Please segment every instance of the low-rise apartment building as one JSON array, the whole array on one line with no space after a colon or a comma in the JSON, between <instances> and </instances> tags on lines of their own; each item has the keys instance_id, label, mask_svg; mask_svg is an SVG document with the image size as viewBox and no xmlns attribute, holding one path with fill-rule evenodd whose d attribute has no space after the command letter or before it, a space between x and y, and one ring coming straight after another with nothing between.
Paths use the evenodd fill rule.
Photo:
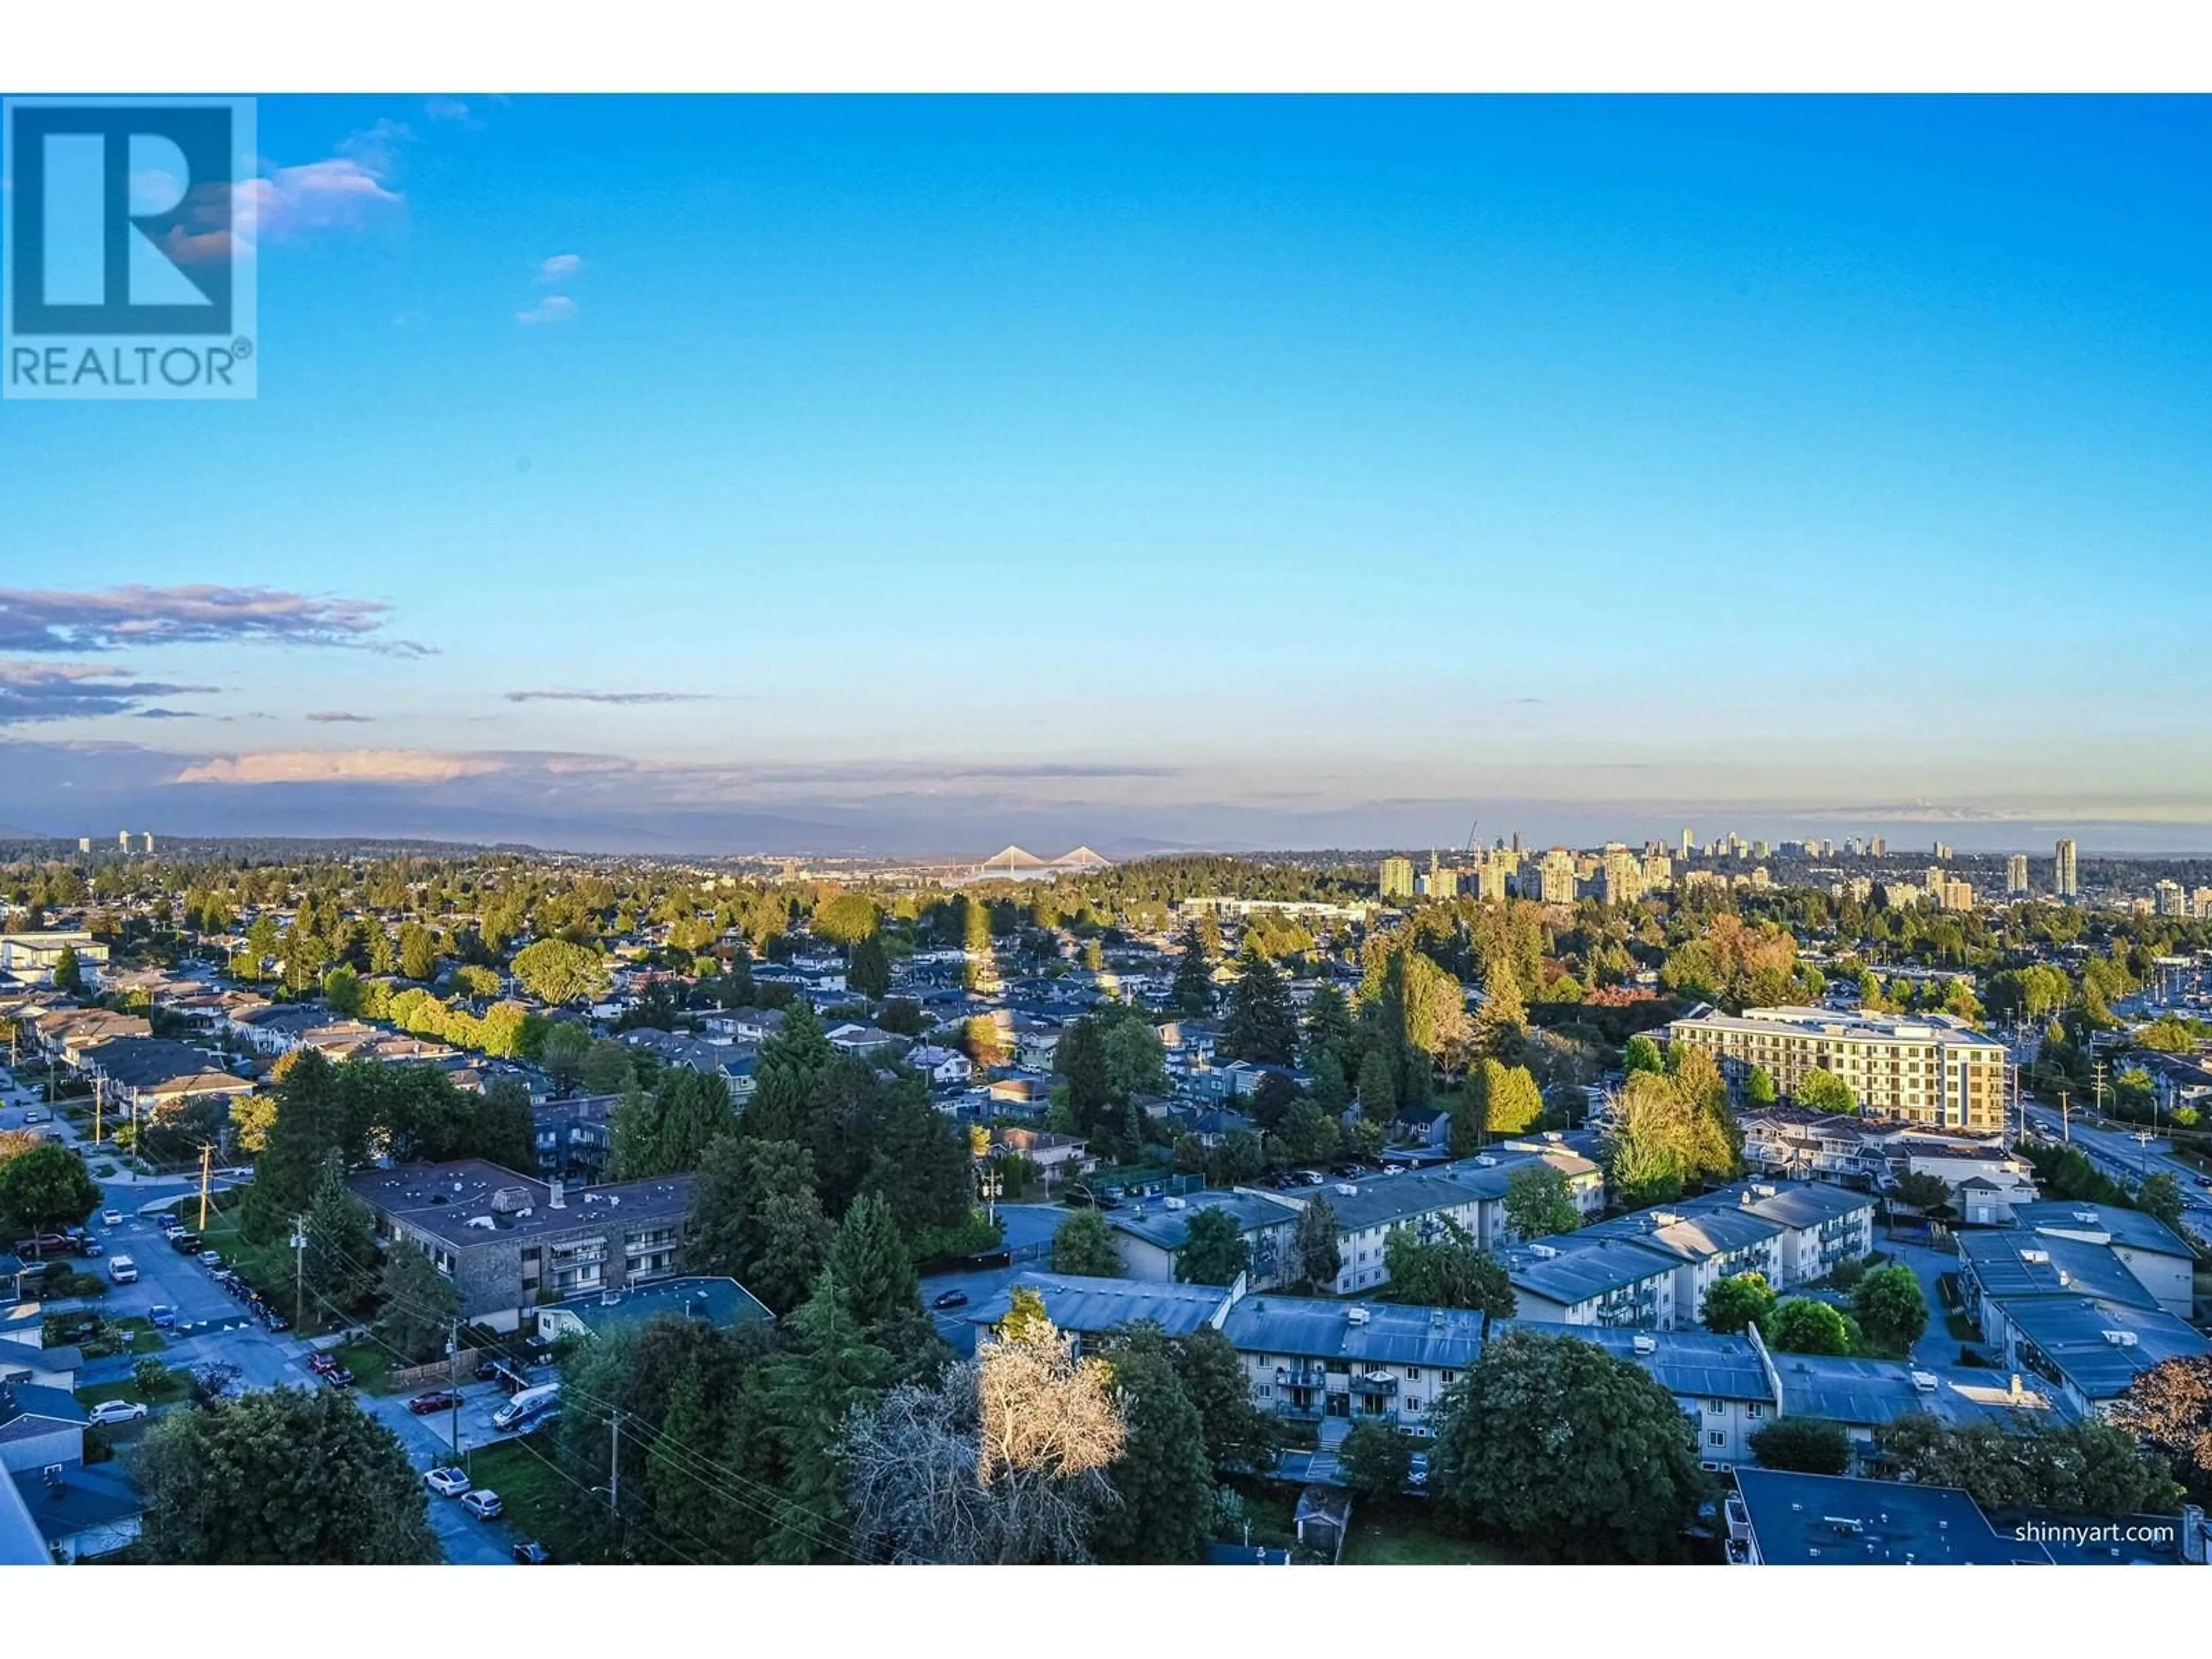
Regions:
<instances>
[{"instance_id":1,"label":"low-rise apartment building","mask_svg":"<svg viewBox=\"0 0 2212 1659\"><path fill-rule=\"evenodd\" d=\"M1219 1327L1240 1355L1255 1404L1293 1420L1317 1421L1325 1417L1392 1424L1412 1433L1426 1434L1439 1398L1480 1356L1486 1320L1479 1311L1386 1304L1350 1304L1334 1300L1253 1293L1233 1301Z\"/></svg>"},{"instance_id":2,"label":"low-rise apartment building","mask_svg":"<svg viewBox=\"0 0 2212 1659\"><path fill-rule=\"evenodd\" d=\"M362 1171L349 1177L347 1185L375 1214L378 1236L392 1248L422 1248L461 1293L463 1316L502 1330L514 1329L532 1309L542 1304L628 1288L672 1277L680 1271L691 1180L684 1176L613 1184L571 1195L561 1182L544 1182L477 1158L441 1164L417 1164Z\"/></svg>"}]
</instances>

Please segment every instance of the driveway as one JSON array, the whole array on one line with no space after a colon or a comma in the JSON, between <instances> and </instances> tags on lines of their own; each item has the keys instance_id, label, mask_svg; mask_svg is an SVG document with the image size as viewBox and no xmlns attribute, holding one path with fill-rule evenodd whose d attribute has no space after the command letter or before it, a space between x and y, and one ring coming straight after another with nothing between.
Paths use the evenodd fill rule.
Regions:
<instances>
[{"instance_id":1,"label":"driveway","mask_svg":"<svg viewBox=\"0 0 2212 1659\"><path fill-rule=\"evenodd\" d=\"M1956 1365L1960 1345L1949 1333L1945 1319L1945 1306L1938 1282L1941 1276L1954 1272L1958 1258L1928 1247L1877 1237L1876 1249L1897 1263L1911 1267L1918 1279L1929 1309L1929 1323L1921 1338L1912 1346L1911 1358L1923 1365Z\"/></svg>"}]
</instances>

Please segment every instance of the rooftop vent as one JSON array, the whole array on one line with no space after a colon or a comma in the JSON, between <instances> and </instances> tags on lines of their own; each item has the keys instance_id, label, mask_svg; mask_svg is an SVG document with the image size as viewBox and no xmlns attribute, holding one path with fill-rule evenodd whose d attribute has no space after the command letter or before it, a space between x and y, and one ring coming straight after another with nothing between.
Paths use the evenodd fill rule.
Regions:
<instances>
[{"instance_id":1,"label":"rooftop vent","mask_svg":"<svg viewBox=\"0 0 2212 1659\"><path fill-rule=\"evenodd\" d=\"M2101 1334L2105 1340L2110 1345L2121 1347L2133 1347L2138 1345L2138 1334L2131 1330L2106 1329Z\"/></svg>"},{"instance_id":2,"label":"rooftop vent","mask_svg":"<svg viewBox=\"0 0 2212 1659\"><path fill-rule=\"evenodd\" d=\"M470 1228L488 1231L495 1231L498 1224L491 1214L467 1218L465 1224Z\"/></svg>"},{"instance_id":3,"label":"rooftop vent","mask_svg":"<svg viewBox=\"0 0 2212 1659\"><path fill-rule=\"evenodd\" d=\"M1163 1200L1163 1207L1170 1211L1181 1211L1188 1208L1188 1201L1182 1197L1170 1195Z\"/></svg>"},{"instance_id":4,"label":"rooftop vent","mask_svg":"<svg viewBox=\"0 0 2212 1659\"><path fill-rule=\"evenodd\" d=\"M1933 1394L1939 1389L1939 1379L1931 1372L1922 1370L1913 1370L1909 1372L1910 1380L1917 1392Z\"/></svg>"},{"instance_id":5,"label":"rooftop vent","mask_svg":"<svg viewBox=\"0 0 2212 1659\"><path fill-rule=\"evenodd\" d=\"M1559 1253L1556 1246L1540 1243L1535 1243L1529 1246L1529 1254L1534 1259L1540 1261L1549 1261L1556 1258Z\"/></svg>"},{"instance_id":6,"label":"rooftop vent","mask_svg":"<svg viewBox=\"0 0 2212 1659\"><path fill-rule=\"evenodd\" d=\"M2094 1209L2083 1209L2072 1212L2072 1218L2076 1223L2094 1225L2100 1220L2099 1212Z\"/></svg>"},{"instance_id":7,"label":"rooftop vent","mask_svg":"<svg viewBox=\"0 0 2212 1659\"><path fill-rule=\"evenodd\" d=\"M1478 1167L1496 1167L1498 1162L1495 1155L1486 1154L1477 1154L1474 1161Z\"/></svg>"},{"instance_id":8,"label":"rooftop vent","mask_svg":"<svg viewBox=\"0 0 2212 1659\"><path fill-rule=\"evenodd\" d=\"M1339 1194L1347 1196L1357 1196L1358 1188L1355 1184L1349 1182L1335 1182L1334 1189Z\"/></svg>"},{"instance_id":9,"label":"rooftop vent","mask_svg":"<svg viewBox=\"0 0 2212 1659\"><path fill-rule=\"evenodd\" d=\"M1639 1355L1648 1355L1656 1354L1657 1348L1656 1338L1650 1335L1639 1334L1632 1338L1632 1351Z\"/></svg>"},{"instance_id":10,"label":"rooftop vent","mask_svg":"<svg viewBox=\"0 0 2212 1659\"><path fill-rule=\"evenodd\" d=\"M1364 1327L1369 1322L1370 1316L1370 1310L1364 1307L1355 1306L1347 1310L1346 1316L1348 1322L1354 1327Z\"/></svg>"},{"instance_id":11,"label":"rooftop vent","mask_svg":"<svg viewBox=\"0 0 2212 1659\"><path fill-rule=\"evenodd\" d=\"M2025 1263L2046 1264L2051 1260L2048 1249L2038 1248L2021 1249L2020 1254L2021 1260Z\"/></svg>"},{"instance_id":12,"label":"rooftop vent","mask_svg":"<svg viewBox=\"0 0 2212 1659\"><path fill-rule=\"evenodd\" d=\"M512 1213L528 1210L532 1202L532 1194L527 1188L518 1186L499 1188L494 1192L490 1200L490 1207L495 1213Z\"/></svg>"}]
</instances>

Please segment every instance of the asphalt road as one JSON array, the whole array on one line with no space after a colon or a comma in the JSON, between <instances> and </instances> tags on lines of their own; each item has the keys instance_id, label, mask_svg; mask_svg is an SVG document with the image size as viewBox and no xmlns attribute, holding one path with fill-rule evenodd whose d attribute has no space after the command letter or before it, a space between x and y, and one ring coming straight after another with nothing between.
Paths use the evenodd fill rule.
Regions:
<instances>
[{"instance_id":1,"label":"asphalt road","mask_svg":"<svg viewBox=\"0 0 2212 1659\"><path fill-rule=\"evenodd\" d=\"M2179 1183L2185 1201L2185 1222L2201 1235L2212 1239L2212 1191L2196 1184L2201 1171L2173 1158L2170 1143L2160 1138L2142 1145L2134 1139L2132 1131L2096 1127L2087 1121L2082 1114L2074 1113L2069 1128L2063 1128L2060 1111L2031 1101L2025 1109L2031 1126L2039 1133L2053 1140L2065 1139L2085 1153L2102 1174L2133 1183L2147 1173L2170 1172Z\"/></svg>"},{"instance_id":2,"label":"asphalt road","mask_svg":"<svg viewBox=\"0 0 2212 1659\"><path fill-rule=\"evenodd\" d=\"M266 1330L212 1279L211 1270L173 1249L161 1234L160 1217L142 1212L176 1200L188 1224L197 1218L198 1181L192 1177L118 1176L101 1182L104 1210L115 1209L123 1218L111 1227L96 1211L87 1228L104 1246L105 1256L74 1264L103 1274L116 1255L129 1255L140 1272L135 1284L110 1284L108 1295L88 1305L108 1316L144 1316L158 1304L174 1309L178 1322L161 1357L173 1368L189 1370L210 1362L234 1366L243 1389L325 1387L306 1363L317 1345ZM453 1500L427 1492L429 1520L450 1564L507 1565L517 1535L504 1522L478 1522ZM450 1413L417 1418L405 1409L405 1396L384 1398L361 1394L357 1403L394 1431L418 1472L451 1462ZM459 1426L464 1454L499 1437L489 1415L507 1397L494 1384L466 1382ZM134 1361L127 1355L89 1362L78 1376L79 1389L96 1391L100 1383L127 1378ZM0 1070L0 1127L20 1127L27 1099ZM58 1115L40 1128L64 1144L82 1146L82 1136ZM118 1438L127 1440L143 1430L131 1425ZM217 1181L210 1190L228 1192L231 1183Z\"/></svg>"}]
</instances>

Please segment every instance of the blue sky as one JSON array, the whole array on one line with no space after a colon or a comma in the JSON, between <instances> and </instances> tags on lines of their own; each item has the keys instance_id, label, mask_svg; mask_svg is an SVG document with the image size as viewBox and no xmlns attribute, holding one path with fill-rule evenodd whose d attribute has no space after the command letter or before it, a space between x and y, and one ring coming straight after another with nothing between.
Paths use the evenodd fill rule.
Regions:
<instances>
[{"instance_id":1,"label":"blue sky","mask_svg":"<svg viewBox=\"0 0 2212 1659\"><path fill-rule=\"evenodd\" d=\"M1520 827L1534 837L1819 830L2027 846L2076 825L2092 845L2212 846L2207 658L2212 124L2201 100L264 99L258 400L249 404L0 404L1 586L46 596L0 601L0 822L76 834L118 815L180 831L411 831L672 848L842 841L902 850L986 851L1008 839L1416 845ZM167 590L194 586L301 596L282 625L207 619ZM137 626L85 596L143 586Z\"/></svg>"}]
</instances>

